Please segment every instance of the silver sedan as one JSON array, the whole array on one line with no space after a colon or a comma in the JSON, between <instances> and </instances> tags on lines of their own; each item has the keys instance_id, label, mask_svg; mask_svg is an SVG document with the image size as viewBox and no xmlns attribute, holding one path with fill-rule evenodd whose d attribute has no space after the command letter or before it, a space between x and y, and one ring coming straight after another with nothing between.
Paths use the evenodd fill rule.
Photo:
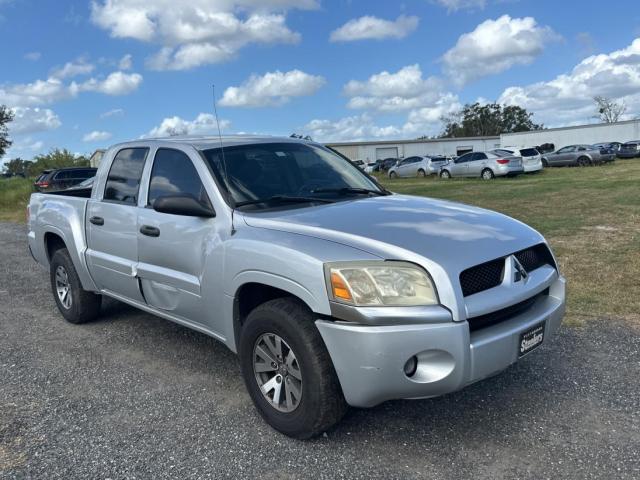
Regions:
<instances>
[{"instance_id":1,"label":"silver sedan","mask_svg":"<svg viewBox=\"0 0 640 480\"><path fill-rule=\"evenodd\" d=\"M489 180L498 176L513 176L524 173L522 158L518 156L498 155L491 152L471 152L461 156L454 160L449 162L442 167L440 173L440 177L446 179L453 177L481 177L482 179Z\"/></svg>"}]
</instances>

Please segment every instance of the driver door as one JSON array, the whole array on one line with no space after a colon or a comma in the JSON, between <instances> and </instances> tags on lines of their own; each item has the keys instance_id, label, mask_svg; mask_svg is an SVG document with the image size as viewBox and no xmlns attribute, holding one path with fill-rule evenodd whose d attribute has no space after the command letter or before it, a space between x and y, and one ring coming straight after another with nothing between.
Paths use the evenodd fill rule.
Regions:
<instances>
[{"instance_id":1,"label":"driver door","mask_svg":"<svg viewBox=\"0 0 640 480\"><path fill-rule=\"evenodd\" d=\"M468 163L471 159L474 153L468 153L461 156L456 159L451 167L451 172L453 176L468 176Z\"/></svg>"}]
</instances>

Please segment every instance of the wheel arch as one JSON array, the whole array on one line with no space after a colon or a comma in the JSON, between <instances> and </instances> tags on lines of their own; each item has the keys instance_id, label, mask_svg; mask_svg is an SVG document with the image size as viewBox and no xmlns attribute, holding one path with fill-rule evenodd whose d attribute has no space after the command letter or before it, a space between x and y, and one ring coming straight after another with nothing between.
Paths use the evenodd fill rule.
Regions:
<instances>
[{"instance_id":1,"label":"wheel arch","mask_svg":"<svg viewBox=\"0 0 640 480\"><path fill-rule=\"evenodd\" d=\"M234 344L236 351L239 344L240 332L245 321L250 312L260 305L268 301L278 298L291 298L297 300L311 312L323 317L317 302L310 296L310 292L302 288L284 284L267 279L263 278L248 281L241 284L236 288L233 298L233 330Z\"/></svg>"}]
</instances>

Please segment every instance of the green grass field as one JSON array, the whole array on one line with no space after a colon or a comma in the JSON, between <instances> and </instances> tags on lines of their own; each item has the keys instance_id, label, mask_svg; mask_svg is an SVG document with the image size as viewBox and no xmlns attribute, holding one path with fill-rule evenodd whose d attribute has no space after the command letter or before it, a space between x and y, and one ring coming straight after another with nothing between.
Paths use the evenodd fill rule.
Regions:
<instances>
[{"instance_id":1,"label":"green grass field","mask_svg":"<svg viewBox=\"0 0 640 480\"><path fill-rule=\"evenodd\" d=\"M386 187L394 192L434 197L463 202L499 211L525 222L540 231L550 243L568 281L568 321L576 325L593 317L618 316L640 323L640 160L618 160L613 165L585 168L551 168L539 173L486 181L471 179L442 180L436 177L401 179L378 178Z\"/></svg>"},{"instance_id":2,"label":"green grass field","mask_svg":"<svg viewBox=\"0 0 640 480\"><path fill-rule=\"evenodd\" d=\"M612 165L588 168L564 168L548 169L540 173L489 181L470 179L441 180L437 178L380 179L385 186L395 192L449 199L496 210L521 220L540 231L549 241L568 280L569 298L568 320L575 324L594 318L612 316L622 317L640 324L640 160L618 160ZM32 179L0 179L0 221L25 222L25 206L32 190Z\"/></svg>"},{"instance_id":3,"label":"green grass field","mask_svg":"<svg viewBox=\"0 0 640 480\"><path fill-rule=\"evenodd\" d=\"M26 208L30 195L33 191L33 179L28 179L17 177L7 179L0 179L0 221L26 222Z\"/></svg>"}]
</instances>

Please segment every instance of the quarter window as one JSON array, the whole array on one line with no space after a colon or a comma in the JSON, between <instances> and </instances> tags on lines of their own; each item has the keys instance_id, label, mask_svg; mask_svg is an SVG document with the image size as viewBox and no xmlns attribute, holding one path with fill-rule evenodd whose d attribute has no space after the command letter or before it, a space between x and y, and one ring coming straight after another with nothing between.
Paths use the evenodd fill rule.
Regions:
<instances>
[{"instance_id":1,"label":"quarter window","mask_svg":"<svg viewBox=\"0 0 640 480\"><path fill-rule=\"evenodd\" d=\"M133 205L137 204L140 181L141 176L148 150L147 148L128 148L119 151L112 164L106 183L104 195L104 200L113 201Z\"/></svg>"},{"instance_id":2,"label":"quarter window","mask_svg":"<svg viewBox=\"0 0 640 480\"><path fill-rule=\"evenodd\" d=\"M171 195L191 195L204 205L210 207L211 205L201 180L190 158L184 153L180 151L171 149L161 149L156 153L151 174L148 198L148 205L153 205L156 199L162 196Z\"/></svg>"}]
</instances>

